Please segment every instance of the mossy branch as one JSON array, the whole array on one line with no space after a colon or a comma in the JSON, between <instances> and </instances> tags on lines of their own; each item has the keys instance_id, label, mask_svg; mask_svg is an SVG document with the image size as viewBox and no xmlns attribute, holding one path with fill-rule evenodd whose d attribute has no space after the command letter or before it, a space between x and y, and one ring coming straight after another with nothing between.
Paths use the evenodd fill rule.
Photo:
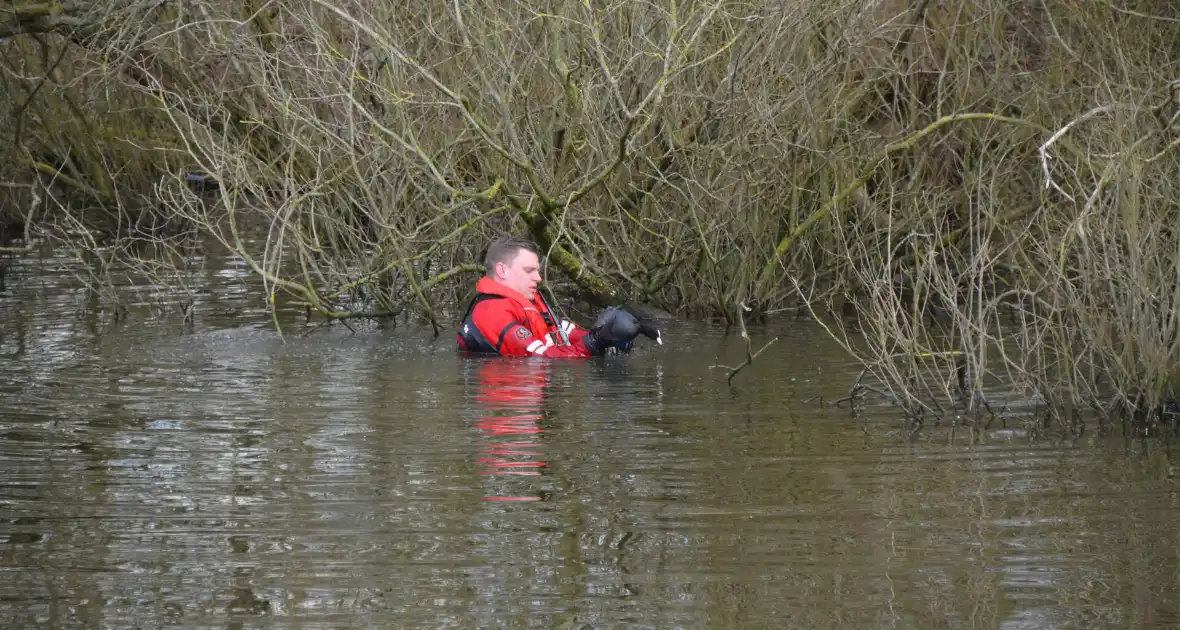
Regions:
<instances>
[{"instance_id":1,"label":"mossy branch","mask_svg":"<svg viewBox=\"0 0 1180 630\"><path fill-rule=\"evenodd\" d=\"M81 12L80 6L70 2L19 3L13 2L0 7L0 40L24 34L48 33L63 29L86 25L84 21L74 15Z\"/></svg>"},{"instance_id":2,"label":"mossy branch","mask_svg":"<svg viewBox=\"0 0 1180 630\"><path fill-rule=\"evenodd\" d=\"M36 171L50 175L56 181L85 194L100 204L105 204L110 202L110 198L104 195L100 191L80 180L65 174L51 165L38 161L35 165Z\"/></svg>"},{"instance_id":3,"label":"mossy branch","mask_svg":"<svg viewBox=\"0 0 1180 630\"><path fill-rule=\"evenodd\" d=\"M887 145L866 169L856 179L839 190L821 206L785 234L778 243L772 256L765 265L758 281L758 286L765 288L782 257L789 250L796 240L829 215L834 208L865 186L868 181L892 154L911 149L918 143L943 127L959 122L983 120L1000 122L1029 128L1041 133L1048 133L1047 129L1031 121L992 113L965 113L945 116L902 139Z\"/></svg>"}]
</instances>

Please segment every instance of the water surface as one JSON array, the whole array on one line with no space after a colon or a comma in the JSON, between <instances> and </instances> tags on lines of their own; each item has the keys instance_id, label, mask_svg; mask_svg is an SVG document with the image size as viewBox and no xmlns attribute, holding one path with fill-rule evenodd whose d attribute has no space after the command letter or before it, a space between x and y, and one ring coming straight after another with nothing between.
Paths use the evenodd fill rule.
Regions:
<instances>
[{"instance_id":1,"label":"water surface","mask_svg":"<svg viewBox=\"0 0 1180 630\"><path fill-rule=\"evenodd\" d=\"M741 341L717 328L683 324L666 330L667 346L644 344L630 357L581 361L467 359L456 355L449 335L437 340L414 326L307 329L291 316L280 338L233 266L214 268L190 329L172 315L152 318L149 301L116 323L70 282L62 260L16 263L0 296L0 627L337 627L744 628L757 627L956 628L1166 628L1180 624L1176 590L1179 503L1169 444L1108 438L1028 440L1017 415L979 435L933 427L912 438L902 419L885 406L860 415L802 400L843 396L859 370L813 326L794 322L752 331L756 339L781 338L730 386L715 364L741 361Z\"/></svg>"}]
</instances>

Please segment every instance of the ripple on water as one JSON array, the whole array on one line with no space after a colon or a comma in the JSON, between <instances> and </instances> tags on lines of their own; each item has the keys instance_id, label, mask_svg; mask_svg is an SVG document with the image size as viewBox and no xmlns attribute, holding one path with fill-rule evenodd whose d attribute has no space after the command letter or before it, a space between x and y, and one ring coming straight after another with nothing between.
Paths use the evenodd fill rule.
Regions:
<instances>
[{"instance_id":1,"label":"ripple on water","mask_svg":"<svg viewBox=\"0 0 1180 630\"><path fill-rule=\"evenodd\" d=\"M975 443L934 428L913 442L885 407L855 419L845 410L798 404L804 398L842 396L858 371L818 336L793 327L729 388L715 365L741 355L741 347L712 329L668 329L667 338L687 340L618 360L553 362L465 360L421 329L333 329L280 336L262 327L203 329L182 336L169 326L91 330L67 294L0 297L0 617L2 626L254 626L273 616L302 626L549 627L1125 627L1148 622L1166 628L1179 622L1175 596L1178 501L1167 450L1152 442L1135 449L1093 438L1069 444L1030 441L1013 433Z\"/></svg>"}]
</instances>

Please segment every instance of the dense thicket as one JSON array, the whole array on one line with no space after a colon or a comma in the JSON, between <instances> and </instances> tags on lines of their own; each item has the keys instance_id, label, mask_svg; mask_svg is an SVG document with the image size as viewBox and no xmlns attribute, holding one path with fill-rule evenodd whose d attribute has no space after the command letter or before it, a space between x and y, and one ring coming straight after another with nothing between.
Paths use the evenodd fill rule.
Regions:
<instances>
[{"instance_id":1,"label":"dense thicket","mask_svg":"<svg viewBox=\"0 0 1180 630\"><path fill-rule=\"evenodd\" d=\"M429 315L470 278L487 237L504 232L529 233L548 251L549 268L596 302L638 301L693 315L738 316L740 303L762 314L806 308L918 414L945 399L973 404L989 373L1037 391L1061 408L1073 405L1151 409L1180 381L1180 246L1175 233L1180 166L1180 7L1169 0L893 0L522 2L507 0L405 4L369 0L205 1L180 3L110 0L103 2L20 2L0 6L0 73L9 119L1 129L0 191L8 230L181 284L193 245L211 238L241 257L272 290L331 318L416 310Z\"/></svg>"}]
</instances>

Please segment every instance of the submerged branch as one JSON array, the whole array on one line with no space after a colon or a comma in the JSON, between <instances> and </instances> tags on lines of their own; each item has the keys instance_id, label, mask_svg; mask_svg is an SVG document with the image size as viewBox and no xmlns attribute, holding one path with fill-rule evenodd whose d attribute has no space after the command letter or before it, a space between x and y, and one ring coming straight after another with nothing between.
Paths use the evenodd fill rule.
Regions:
<instances>
[{"instance_id":1,"label":"submerged branch","mask_svg":"<svg viewBox=\"0 0 1180 630\"><path fill-rule=\"evenodd\" d=\"M740 329L740 334L745 344L746 359L740 364L732 367L723 365L714 365L710 368L720 368L729 370L727 377L727 384L732 384L733 378L741 371L752 364L755 359L764 351L778 340L778 336L773 338L756 351L752 351L752 342L745 325L743 313L750 310L744 302L738 302L738 322Z\"/></svg>"}]
</instances>

